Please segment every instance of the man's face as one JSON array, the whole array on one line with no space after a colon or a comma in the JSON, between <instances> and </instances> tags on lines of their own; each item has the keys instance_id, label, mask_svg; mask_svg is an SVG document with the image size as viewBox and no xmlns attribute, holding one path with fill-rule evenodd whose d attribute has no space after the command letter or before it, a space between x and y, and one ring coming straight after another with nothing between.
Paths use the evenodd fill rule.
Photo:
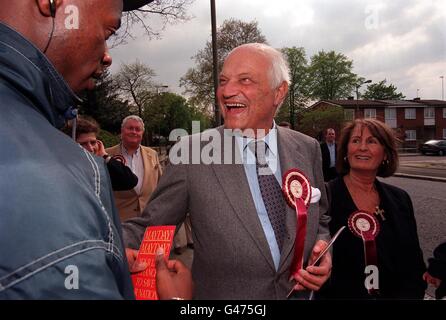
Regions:
<instances>
[{"instance_id":1,"label":"man's face","mask_svg":"<svg viewBox=\"0 0 446 320\"><path fill-rule=\"evenodd\" d=\"M232 129L271 129L274 116L277 108L286 93L287 88L286 83L282 84L278 89L271 89L271 80L268 72L271 67L271 63L268 58L253 48L238 48L226 60L220 75L219 81L219 85L217 93L221 112L225 120L225 128Z\"/></svg>"},{"instance_id":2,"label":"man's face","mask_svg":"<svg viewBox=\"0 0 446 320\"><path fill-rule=\"evenodd\" d=\"M90 90L94 89L96 80L112 62L108 52L106 40L119 29L123 3L122 0L72 0L70 1L64 1L61 6L57 11L55 33L51 44L47 52L49 58L67 82L74 92L80 92L86 89ZM78 22L78 28L73 28L74 24L69 24L75 20L71 20L76 18ZM74 6L78 11L70 11L68 5Z\"/></svg>"},{"instance_id":3,"label":"man's face","mask_svg":"<svg viewBox=\"0 0 446 320\"><path fill-rule=\"evenodd\" d=\"M334 143L335 142L336 134L335 136L335 131L332 129L328 129L326 135L326 142L330 143Z\"/></svg>"},{"instance_id":4,"label":"man's face","mask_svg":"<svg viewBox=\"0 0 446 320\"><path fill-rule=\"evenodd\" d=\"M84 148L90 152L95 154L98 150L97 138L95 133L83 133L85 134L80 134L76 140L77 144L78 143Z\"/></svg>"},{"instance_id":5,"label":"man's face","mask_svg":"<svg viewBox=\"0 0 446 320\"><path fill-rule=\"evenodd\" d=\"M134 148L139 147L140 144L142 140L143 134L144 133L142 124L138 121L133 119L129 119L131 120L126 121L125 125L121 128L121 139L124 146L128 148L129 147Z\"/></svg>"}]
</instances>

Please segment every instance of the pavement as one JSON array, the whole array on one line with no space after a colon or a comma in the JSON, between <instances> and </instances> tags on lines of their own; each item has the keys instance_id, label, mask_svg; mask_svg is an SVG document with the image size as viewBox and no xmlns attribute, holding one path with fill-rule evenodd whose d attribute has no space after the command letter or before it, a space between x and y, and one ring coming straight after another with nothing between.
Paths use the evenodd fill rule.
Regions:
<instances>
[{"instance_id":1,"label":"pavement","mask_svg":"<svg viewBox=\"0 0 446 320\"><path fill-rule=\"evenodd\" d=\"M397 172L393 176L399 177L417 179L442 182L446 182L446 161L445 157L424 157L420 154L416 153L405 153L399 154L400 160L400 165ZM417 159L419 156L419 160Z\"/></svg>"}]
</instances>

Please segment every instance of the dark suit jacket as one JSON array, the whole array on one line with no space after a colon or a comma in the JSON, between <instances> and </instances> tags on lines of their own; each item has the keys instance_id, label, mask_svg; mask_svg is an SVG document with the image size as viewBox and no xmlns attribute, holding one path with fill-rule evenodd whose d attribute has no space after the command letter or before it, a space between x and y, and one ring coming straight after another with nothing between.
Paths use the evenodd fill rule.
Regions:
<instances>
[{"instance_id":1,"label":"dark suit jacket","mask_svg":"<svg viewBox=\"0 0 446 320\"><path fill-rule=\"evenodd\" d=\"M337 177L336 169L334 168L330 168L330 153L327 145L325 141L320 145L321 149L322 161L322 166L324 178L324 181L329 181ZM337 156L337 145L335 142L335 160Z\"/></svg>"},{"instance_id":2,"label":"dark suit jacket","mask_svg":"<svg viewBox=\"0 0 446 320\"><path fill-rule=\"evenodd\" d=\"M380 224L380 230L376 238L376 246L378 259L379 281L380 299L423 299L426 285L422 278L423 274L426 270L421 249L418 241L417 228L411 199L405 191L394 186L375 180L375 184L380 197L380 206L384 211L384 222L378 215L378 220ZM371 299L364 285L365 275L364 271L365 265L364 248L363 241L354 235L350 230L346 229L341 234L333 246L333 265L331 277L324 286L318 295L328 299ZM332 220L330 222L330 231L333 235L341 226L347 226L348 217L358 209L354 203L342 177L329 182L330 198L330 212Z\"/></svg>"},{"instance_id":3,"label":"dark suit jacket","mask_svg":"<svg viewBox=\"0 0 446 320\"><path fill-rule=\"evenodd\" d=\"M238 157L239 164L172 164L168 165L142 216L128 221L123 225L126 244L131 247L138 248L145 229L148 225L177 225L184 220L186 213L190 212L195 250L192 269L195 284L194 299L284 299L294 284L288 281L290 275L289 269L292 262L296 227L296 212L287 206L287 229L290 236L284 243L278 271L276 271L268 244L253 201L244 168ZM319 188L322 193L321 202L311 204L308 211L307 234L304 255L306 261L317 239L329 239L326 195L322 175L320 149L318 142L312 138L291 130L278 127L278 149L282 174L292 168L298 168L305 172L312 186ZM180 141L170 150L170 162L177 151L191 146L205 146L211 138L216 139L223 145L223 127L205 131L202 135L194 135ZM229 160L236 158L239 152L234 137L228 137L232 147L227 146L221 153L215 149L213 154L218 160L220 155ZM192 156L190 153L186 160Z\"/></svg>"}]
</instances>

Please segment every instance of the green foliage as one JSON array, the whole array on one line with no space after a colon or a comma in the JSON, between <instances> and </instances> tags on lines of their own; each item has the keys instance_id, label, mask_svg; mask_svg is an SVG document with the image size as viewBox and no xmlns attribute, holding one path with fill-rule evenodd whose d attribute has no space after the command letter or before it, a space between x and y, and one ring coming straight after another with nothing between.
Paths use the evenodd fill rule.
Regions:
<instances>
[{"instance_id":1,"label":"green foliage","mask_svg":"<svg viewBox=\"0 0 446 320\"><path fill-rule=\"evenodd\" d=\"M119 136L113 134L105 130L101 129L98 136L98 139L102 141L104 145L105 148L107 148L115 145L120 143L120 139Z\"/></svg>"},{"instance_id":2,"label":"green foliage","mask_svg":"<svg viewBox=\"0 0 446 320\"><path fill-rule=\"evenodd\" d=\"M336 128L340 128L344 120L344 115L342 107L333 106L322 109L313 109L305 111L299 125L298 130L310 136L315 137L322 131L329 127Z\"/></svg>"},{"instance_id":3,"label":"green foliage","mask_svg":"<svg viewBox=\"0 0 446 320\"><path fill-rule=\"evenodd\" d=\"M181 128L186 130L191 134L192 126L192 121L200 121L200 128L203 130L209 127L210 119L197 108L190 105L183 97L173 93L161 93L151 101L150 108L146 108L143 118L146 125L146 131L150 131L156 140L160 137L167 138L173 129Z\"/></svg>"},{"instance_id":4,"label":"green foliage","mask_svg":"<svg viewBox=\"0 0 446 320\"><path fill-rule=\"evenodd\" d=\"M308 62L306 56L305 49L301 47L299 48L294 47L290 48L283 48L282 51L287 59L290 69L290 77L291 83L289 87L289 91L287 97L277 115L276 118L278 122L285 121L289 122L293 128L295 128L296 119L308 102L309 98L309 83Z\"/></svg>"},{"instance_id":5,"label":"green foliage","mask_svg":"<svg viewBox=\"0 0 446 320\"><path fill-rule=\"evenodd\" d=\"M207 107L213 104L214 99L213 68L212 41L207 41L205 48L200 50L193 58L196 64L195 68L190 68L180 81L180 86L185 88L185 93L191 96L190 100L192 104L202 107ZM262 43L266 43L266 38L262 35L257 22L245 22L234 19L225 20L217 32L218 68L221 70L224 58L234 48L242 44L254 42Z\"/></svg>"},{"instance_id":6,"label":"green foliage","mask_svg":"<svg viewBox=\"0 0 446 320\"><path fill-rule=\"evenodd\" d=\"M106 71L99 80L94 90L87 93L87 94L83 99L84 101L80 109L80 114L87 115L96 120L102 128L111 132L116 133L120 132L121 121L130 114L130 112L128 104L120 99L116 90L116 86L111 77L108 71Z\"/></svg>"},{"instance_id":7,"label":"green foliage","mask_svg":"<svg viewBox=\"0 0 446 320\"><path fill-rule=\"evenodd\" d=\"M333 51L327 52L321 51L311 58L311 63L309 68L310 78L309 88L311 93L311 97L315 99L323 99L327 100L344 99L348 98L354 90L357 82L357 75L352 72L353 66L353 62L344 55Z\"/></svg>"},{"instance_id":8,"label":"green foliage","mask_svg":"<svg viewBox=\"0 0 446 320\"><path fill-rule=\"evenodd\" d=\"M406 98L401 92L397 94L397 88L392 84L386 85L387 80L385 79L377 83L375 83L367 86L367 91L363 94L363 98L371 100L373 99L382 100L398 100Z\"/></svg>"}]
</instances>

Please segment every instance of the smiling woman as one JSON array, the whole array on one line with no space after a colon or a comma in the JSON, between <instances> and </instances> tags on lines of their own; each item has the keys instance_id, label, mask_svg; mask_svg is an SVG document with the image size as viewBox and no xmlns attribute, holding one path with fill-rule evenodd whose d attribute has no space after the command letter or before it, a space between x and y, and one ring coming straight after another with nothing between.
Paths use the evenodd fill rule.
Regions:
<instances>
[{"instance_id":1,"label":"smiling woman","mask_svg":"<svg viewBox=\"0 0 446 320\"><path fill-rule=\"evenodd\" d=\"M333 247L333 265L331 281L320 292L319 297L329 299L384 299L423 298L425 287L422 277L425 267L418 239L416 224L411 199L405 191L377 180L376 176L385 177L391 176L396 170L399 159L396 150L396 139L391 129L381 121L370 119L358 119L346 125L342 133L339 145L337 166L342 177L330 181L328 185L330 197L330 211L331 215L330 230L332 234L343 226L349 226L350 232L343 232Z\"/></svg>"}]
</instances>

